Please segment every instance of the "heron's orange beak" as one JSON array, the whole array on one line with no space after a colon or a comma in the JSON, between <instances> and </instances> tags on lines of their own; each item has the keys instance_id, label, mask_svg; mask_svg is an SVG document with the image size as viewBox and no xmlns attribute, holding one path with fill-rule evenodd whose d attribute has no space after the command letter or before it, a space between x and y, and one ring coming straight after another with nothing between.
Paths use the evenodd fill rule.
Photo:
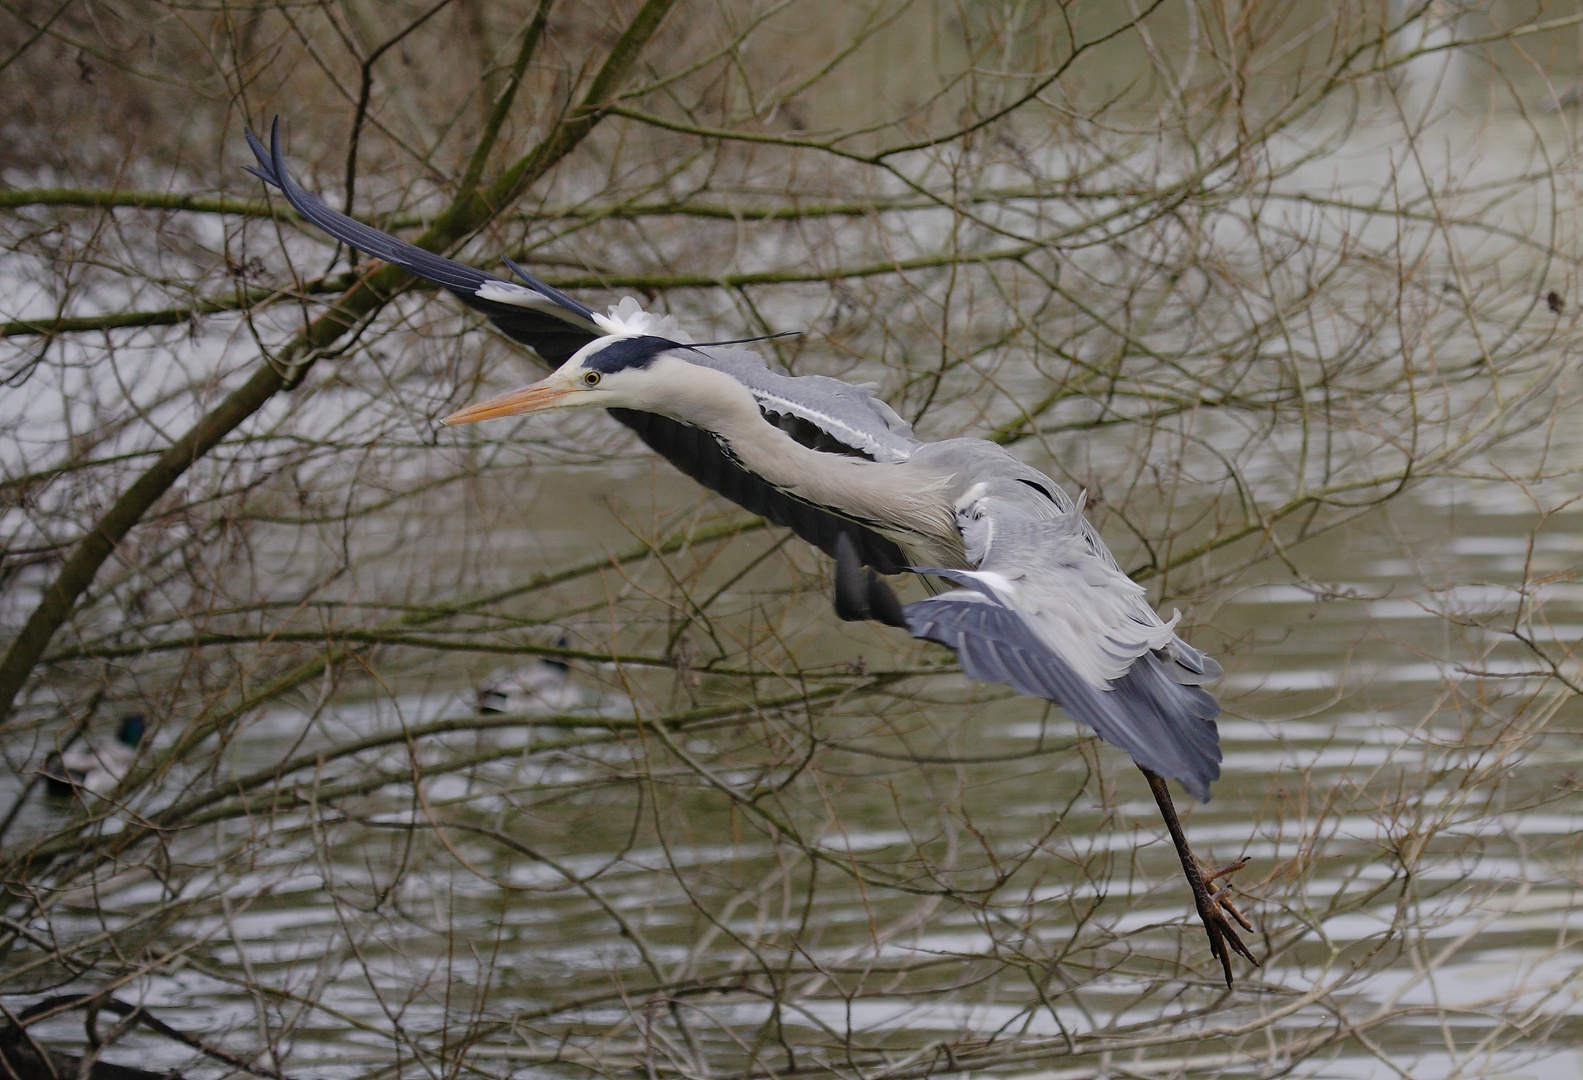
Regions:
<instances>
[{"instance_id":1,"label":"heron's orange beak","mask_svg":"<svg viewBox=\"0 0 1583 1080\"><path fill-rule=\"evenodd\" d=\"M563 398L576 391L562 384L557 386L547 379L522 388L501 394L466 407L444 418L441 423L445 425L455 425L552 408L559 404Z\"/></svg>"}]
</instances>

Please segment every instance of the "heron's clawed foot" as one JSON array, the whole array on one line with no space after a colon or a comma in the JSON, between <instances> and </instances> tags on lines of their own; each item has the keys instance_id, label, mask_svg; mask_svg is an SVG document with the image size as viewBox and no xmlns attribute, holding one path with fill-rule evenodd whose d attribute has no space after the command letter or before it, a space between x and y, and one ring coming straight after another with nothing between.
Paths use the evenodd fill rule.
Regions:
<instances>
[{"instance_id":1,"label":"heron's clawed foot","mask_svg":"<svg viewBox=\"0 0 1583 1080\"><path fill-rule=\"evenodd\" d=\"M1201 866L1188 845L1165 779L1144 766L1139 765L1149 784L1176 848L1186 878L1193 892L1195 906L1209 938L1212 955L1220 961L1228 989L1234 985L1230 956L1233 951L1257 967L1261 965L1238 935L1236 925L1249 932L1254 928L1231 901L1231 885L1227 880L1218 888L1211 888L1212 882L1227 878L1248 863L1245 858L1208 871Z\"/></svg>"},{"instance_id":2,"label":"heron's clawed foot","mask_svg":"<svg viewBox=\"0 0 1583 1080\"><path fill-rule=\"evenodd\" d=\"M1209 896L1216 905L1230 914L1243 929L1251 932L1253 928L1251 924L1236 908L1232 903L1230 897L1232 889L1229 880L1218 889L1209 889ZM1235 872L1244 868L1248 862L1247 858L1241 858L1234 862L1215 869L1202 876L1206 887L1219 878L1226 877Z\"/></svg>"},{"instance_id":3,"label":"heron's clawed foot","mask_svg":"<svg viewBox=\"0 0 1583 1080\"><path fill-rule=\"evenodd\" d=\"M1248 864L1245 859L1205 872L1185 846L1181 845L1182 862L1194 894L1195 904L1209 939L1212 955L1220 961L1228 989L1233 985L1230 955L1233 951L1258 967L1259 962L1241 939L1231 920L1251 933L1253 926L1238 910L1231 900L1231 885L1229 880L1216 889L1210 885L1218 879L1227 877Z\"/></svg>"},{"instance_id":4,"label":"heron's clawed foot","mask_svg":"<svg viewBox=\"0 0 1583 1080\"><path fill-rule=\"evenodd\" d=\"M1210 897L1216 904L1231 915L1245 930L1253 931L1252 925L1236 908L1230 901L1231 884L1228 880L1222 887L1210 891ZM1244 868L1248 862L1247 858L1242 858L1213 870L1203 877L1206 886L1218 879L1229 875Z\"/></svg>"}]
</instances>

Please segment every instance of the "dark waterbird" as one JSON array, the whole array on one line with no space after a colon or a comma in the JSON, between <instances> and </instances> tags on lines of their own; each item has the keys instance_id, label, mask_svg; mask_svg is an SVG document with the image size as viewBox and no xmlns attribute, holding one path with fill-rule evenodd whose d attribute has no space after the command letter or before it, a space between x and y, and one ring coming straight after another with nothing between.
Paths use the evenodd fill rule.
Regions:
<instances>
[{"instance_id":1,"label":"dark waterbird","mask_svg":"<svg viewBox=\"0 0 1583 1080\"><path fill-rule=\"evenodd\" d=\"M427 252L338 213L294 182L285 169L277 127L269 151L248 133L259 166L251 172L281 191L298 213L336 239L445 288L558 369L545 379L461 410L443 421L450 425L552 409L600 407L696 481L817 546L836 559L836 609L843 619L875 619L953 648L965 673L1058 704L1132 757L1145 776L1174 842L1212 949L1231 985L1231 950L1257 964L1232 922L1252 930L1216 882L1244 864L1204 871L1188 846L1165 781L1172 778L1204 802L1219 772L1218 703L1203 687L1222 673L1218 664L1186 643L1147 603L1144 590L1122 571L1075 501L1056 482L989 441L967 438L920 442L905 421L867 389L822 376L779 376L740 343L693 343L672 318L646 313L629 297L602 315L506 261L522 285ZM960 587L903 606L875 572L934 575Z\"/></svg>"},{"instance_id":2,"label":"dark waterbird","mask_svg":"<svg viewBox=\"0 0 1583 1080\"><path fill-rule=\"evenodd\" d=\"M119 783L134 759L146 728L145 716L131 713L119 720L114 742L77 746L49 754L41 771L49 795L59 798L69 797L75 793L85 793L102 797L112 791Z\"/></svg>"},{"instance_id":3,"label":"dark waterbird","mask_svg":"<svg viewBox=\"0 0 1583 1080\"><path fill-rule=\"evenodd\" d=\"M183 1046L226 1066L228 1076L239 1072L275 1080L290 1080L277 1069L266 1069L190 1033L171 1026L143 1007L118 999L105 990L50 996L6 1017L8 1022L0 1025L0 1080L182 1080L182 1074L173 1069L154 1070L99 1060L100 1053L138 1026L160 1037ZM74 1011L82 1012L88 1053L80 1056L42 1042L31 1029L36 1025ZM108 1030L101 1030L104 1013L119 1018Z\"/></svg>"}]
</instances>

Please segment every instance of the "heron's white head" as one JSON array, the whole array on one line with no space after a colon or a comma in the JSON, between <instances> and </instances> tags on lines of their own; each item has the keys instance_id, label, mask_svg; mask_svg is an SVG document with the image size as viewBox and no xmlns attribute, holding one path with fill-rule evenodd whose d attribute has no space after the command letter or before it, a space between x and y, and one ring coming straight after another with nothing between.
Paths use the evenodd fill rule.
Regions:
<instances>
[{"instance_id":1,"label":"heron's white head","mask_svg":"<svg viewBox=\"0 0 1583 1080\"><path fill-rule=\"evenodd\" d=\"M592 407L652 410L666 375L657 369L685 362L665 355L672 350L684 350L688 347L668 339L649 335L611 335L587 344L545 379L461 409L443 419L442 424L453 425L549 409Z\"/></svg>"}]
</instances>

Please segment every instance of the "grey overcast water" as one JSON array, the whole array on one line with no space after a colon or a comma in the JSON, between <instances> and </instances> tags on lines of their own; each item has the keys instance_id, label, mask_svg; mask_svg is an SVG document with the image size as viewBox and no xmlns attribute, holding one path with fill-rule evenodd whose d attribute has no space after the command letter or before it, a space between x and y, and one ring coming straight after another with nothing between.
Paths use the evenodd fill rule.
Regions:
<instances>
[{"instance_id":1,"label":"grey overcast water","mask_svg":"<svg viewBox=\"0 0 1583 1080\"><path fill-rule=\"evenodd\" d=\"M1132 197L1118 176L1170 192L1229 121L1204 122L1203 144L1142 136L1104 162L1015 129L1040 153L984 169L979 183L1074 175L1064 189L854 215L850 251L813 226L715 217L653 241L703 284L582 290L603 305L630 291L720 337L807 326L807 340L763 346L794 371L873 380L932 437L995 433L1089 501L1093 521L1162 608L1221 663L1223 773L1206 805L1179 794L1189 838L1207 863L1249 862L1233 879L1260 968L1237 962L1235 990L1221 984L1148 789L1128 760L1050 706L962 679L943 649L835 619L822 555L707 496L599 415L535 418L440 432L435 417L537 370L441 294L413 291L201 465L106 570L31 682L0 772L8 908L0 912L0 1003L13 1016L45 995L106 988L273 1076L920 1080L1247 1077L1583 1079L1583 768L1578 701L1583 585L1575 109L1546 110L1512 41L1486 67L1440 45L1492 25L1435 2L1399 34L1425 53L1389 72L1383 90L1253 141L1269 176L1236 188L1236 167L1206 168L1202 201ZM0 620L8 637L44 595L58 536L77 536L138 460L256 363L256 345L293 334L302 310L288 303L105 349L73 338L0 396L8 568ZM155 718L134 779L112 804L46 798L36 775L81 714L98 740L133 706ZM878 259L884 272L714 302L689 245L762 271ZM554 703L481 718L474 688L547 657L564 662L573 687ZM187 242L235 244L239 264L333 266L331 248L265 220ZM135 412L80 491L37 479L79 440L94 396ZM55 316L36 272L53 232L22 215L0 263L19 320ZM143 1027L121 1034L104 1058L204 1078L241 1073ZM572 212L522 226L550 274L585 270L554 253ZM82 1049L82 1016L68 1012L28 1029L41 1042ZM1024 234L1054 235L1071 247L975 261ZM978 351L947 364L958 299ZM342 148L303 176L336 199ZM1131 101L1107 131L1146 132L1150 111ZM73 300L88 315L127 306L111 288ZM928 158L918 187L952 192L948 168ZM489 234L465 252L475 265L513 248ZM1238 277L1303 298L1289 312ZM1192 20L1168 25L1172 49L1201 33ZM902 264L950 247L947 269Z\"/></svg>"}]
</instances>

